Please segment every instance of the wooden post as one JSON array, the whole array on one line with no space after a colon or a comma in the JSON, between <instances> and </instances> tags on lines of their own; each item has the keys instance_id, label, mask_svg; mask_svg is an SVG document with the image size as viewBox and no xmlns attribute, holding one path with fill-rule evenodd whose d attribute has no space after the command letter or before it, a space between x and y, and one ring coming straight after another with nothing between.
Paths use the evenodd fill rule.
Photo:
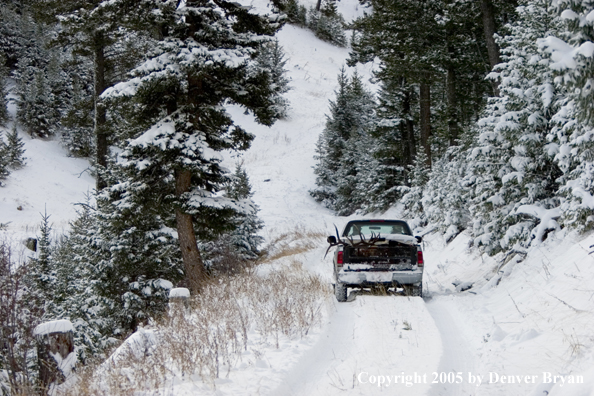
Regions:
<instances>
[{"instance_id":1,"label":"wooden post","mask_svg":"<svg viewBox=\"0 0 594 396\"><path fill-rule=\"evenodd\" d=\"M57 320L43 323L37 326L34 331L37 343L37 350L39 366L39 375L42 395L47 395L51 385L62 383L66 377L70 374L73 369L76 362L76 355L74 352L73 327L71 322L67 320Z\"/></svg>"}]
</instances>

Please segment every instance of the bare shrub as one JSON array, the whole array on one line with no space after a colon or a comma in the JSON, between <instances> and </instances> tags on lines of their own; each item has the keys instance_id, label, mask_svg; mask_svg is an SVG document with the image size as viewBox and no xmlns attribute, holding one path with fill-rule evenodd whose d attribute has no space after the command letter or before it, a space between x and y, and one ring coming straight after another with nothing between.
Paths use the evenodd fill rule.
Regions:
<instances>
[{"instance_id":1,"label":"bare shrub","mask_svg":"<svg viewBox=\"0 0 594 396\"><path fill-rule=\"evenodd\" d=\"M16 265L9 244L4 239L0 243L0 394L21 395L30 395L39 393L37 382L35 339L33 335L33 331L43 313L36 301L30 296L26 283L26 276L28 269L25 263Z\"/></svg>"},{"instance_id":2,"label":"bare shrub","mask_svg":"<svg viewBox=\"0 0 594 396\"><path fill-rule=\"evenodd\" d=\"M246 296L250 303L250 309L255 318L256 328L264 337L273 336L277 347L280 335L291 336L305 336L313 325L318 324L325 295L330 292L328 286L317 276L307 273L299 262L293 262L292 266L272 271L266 276L266 281L252 287L252 292Z\"/></svg>"}]
</instances>

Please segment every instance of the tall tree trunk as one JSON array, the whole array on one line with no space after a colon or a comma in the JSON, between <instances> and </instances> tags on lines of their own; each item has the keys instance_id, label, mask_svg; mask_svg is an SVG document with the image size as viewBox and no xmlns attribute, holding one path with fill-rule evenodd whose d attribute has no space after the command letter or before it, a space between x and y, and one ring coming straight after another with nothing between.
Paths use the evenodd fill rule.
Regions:
<instances>
[{"instance_id":1,"label":"tall tree trunk","mask_svg":"<svg viewBox=\"0 0 594 396\"><path fill-rule=\"evenodd\" d=\"M97 34L95 41L94 74L94 95L95 109L94 132L96 140L96 164L98 169L96 181L96 188L98 192L107 186L106 182L102 176L100 171L105 169L107 165L107 153L108 149L106 125L106 109L104 103L100 100L100 96L106 89L105 71L106 67L103 39L102 34Z\"/></svg>"},{"instance_id":2,"label":"tall tree trunk","mask_svg":"<svg viewBox=\"0 0 594 396\"><path fill-rule=\"evenodd\" d=\"M198 293L207 277L204 265L198 248L194 230L192 216L182 211L182 208L176 208L176 218L178 237L184 266L185 276L190 290L194 293ZM191 183L191 172L188 170L179 170L175 172L176 192L177 198L183 194L190 191Z\"/></svg>"},{"instance_id":3,"label":"tall tree trunk","mask_svg":"<svg viewBox=\"0 0 594 396\"><path fill-rule=\"evenodd\" d=\"M452 146L456 145L457 143L459 131L458 118L456 94L456 73L453 65L449 65L447 71L447 97L448 119L448 123L449 145Z\"/></svg>"},{"instance_id":4,"label":"tall tree trunk","mask_svg":"<svg viewBox=\"0 0 594 396\"><path fill-rule=\"evenodd\" d=\"M413 118L411 112L411 93L409 89L405 93L403 101L403 114L406 121L400 124L401 128L402 139L404 140L404 145L406 164L408 165L412 165L415 157L416 157L416 145L414 133L414 123Z\"/></svg>"},{"instance_id":5,"label":"tall tree trunk","mask_svg":"<svg viewBox=\"0 0 594 396\"><path fill-rule=\"evenodd\" d=\"M429 137L431 133L431 126L430 121L431 111L430 86L428 80L426 80L420 83L420 131L421 143L427 156L427 166L431 168L431 149L429 141Z\"/></svg>"},{"instance_id":6,"label":"tall tree trunk","mask_svg":"<svg viewBox=\"0 0 594 396\"><path fill-rule=\"evenodd\" d=\"M492 0L481 0L481 8L484 31L490 65L492 70L501 60L499 48L494 38L494 34L496 33L495 24L495 18ZM494 95L498 96L499 92L497 84L493 82Z\"/></svg>"}]
</instances>

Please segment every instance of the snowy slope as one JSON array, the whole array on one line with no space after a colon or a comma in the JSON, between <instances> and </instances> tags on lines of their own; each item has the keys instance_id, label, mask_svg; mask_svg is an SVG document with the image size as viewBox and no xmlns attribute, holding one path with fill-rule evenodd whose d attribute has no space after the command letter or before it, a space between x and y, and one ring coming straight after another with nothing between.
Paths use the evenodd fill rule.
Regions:
<instances>
[{"instance_id":1,"label":"snowy slope","mask_svg":"<svg viewBox=\"0 0 594 396\"><path fill-rule=\"evenodd\" d=\"M7 231L0 231L0 238L7 238L10 242L13 256L18 259L30 253L21 242L27 238L36 236L43 214L48 214L54 235L59 235L65 232L69 227L68 223L76 217L76 203L86 203L95 186L95 180L90 174L90 166L87 159L68 157L66 149L62 147L58 139L52 140L33 138L19 129L19 137L23 140L26 160L25 166L12 172L4 182L5 186L0 188L0 223L8 224ZM8 109L14 118L16 112L15 101L10 101ZM4 128L0 127L3 135L12 129L14 125L10 123Z\"/></svg>"},{"instance_id":2,"label":"snowy slope","mask_svg":"<svg viewBox=\"0 0 594 396\"><path fill-rule=\"evenodd\" d=\"M341 68L346 66L348 51L318 40L311 31L287 24L278 34L279 43L284 47L288 61L286 67L292 88L286 95L291 105L288 119L279 121L270 128L255 124L250 116L245 115L241 109L237 108L230 111L237 122L256 135L251 149L241 157L248 172L255 193L254 198L261 208L260 215L265 222L269 231L291 230L298 224L327 229L331 228L336 219L330 211L324 210L310 197L308 191L315 186L315 177L313 170L316 138L324 128L329 102L337 85L337 76ZM358 68L359 74L370 77L370 66ZM240 159L230 158L232 162Z\"/></svg>"}]
</instances>

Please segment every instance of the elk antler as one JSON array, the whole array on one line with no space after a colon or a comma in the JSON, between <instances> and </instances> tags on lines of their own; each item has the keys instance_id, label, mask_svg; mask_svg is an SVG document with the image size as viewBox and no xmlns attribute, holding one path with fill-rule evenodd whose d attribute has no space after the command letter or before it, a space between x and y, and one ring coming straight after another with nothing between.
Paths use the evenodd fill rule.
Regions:
<instances>
[{"instance_id":1,"label":"elk antler","mask_svg":"<svg viewBox=\"0 0 594 396\"><path fill-rule=\"evenodd\" d=\"M336 225L335 226L336 233L337 239L336 243L331 243L326 252L324 258L325 258L330 249L335 246L340 245L344 245L348 244L354 247L365 246L374 246L378 242L385 241L385 238L382 238L380 234L376 234L372 232L369 240L366 240L363 234L359 232L360 241L357 242L356 243L352 237L347 236L348 243L340 239L340 237Z\"/></svg>"}]
</instances>

